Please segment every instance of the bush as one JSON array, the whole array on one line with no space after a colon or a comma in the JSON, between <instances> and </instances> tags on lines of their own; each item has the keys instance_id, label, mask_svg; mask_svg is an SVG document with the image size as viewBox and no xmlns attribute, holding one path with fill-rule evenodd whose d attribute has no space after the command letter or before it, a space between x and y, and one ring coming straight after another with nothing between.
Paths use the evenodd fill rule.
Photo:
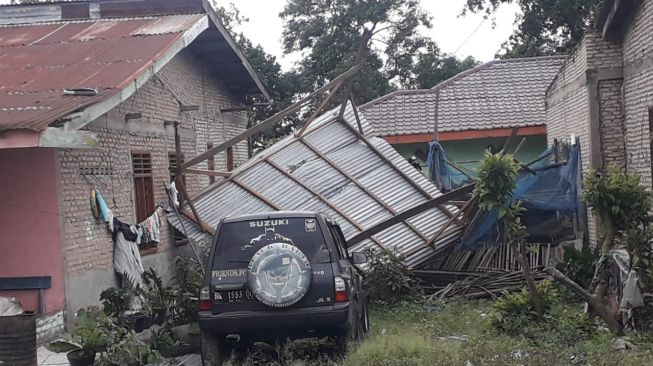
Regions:
<instances>
[{"instance_id":1,"label":"bush","mask_svg":"<svg viewBox=\"0 0 653 366\"><path fill-rule=\"evenodd\" d=\"M199 306L199 292L204 280L201 265L196 259L188 257L178 257L175 262L176 272L175 278L176 284L170 293L172 320L173 325L181 325L196 321L198 316Z\"/></svg>"},{"instance_id":2,"label":"bush","mask_svg":"<svg viewBox=\"0 0 653 366\"><path fill-rule=\"evenodd\" d=\"M377 251L368 251L366 254L368 258L368 268L364 280L364 288L368 291L371 300L379 304L392 304L406 300L417 301L423 299L423 294L419 282L403 264L402 258L387 249Z\"/></svg>"},{"instance_id":3,"label":"bush","mask_svg":"<svg viewBox=\"0 0 653 366\"><path fill-rule=\"evenodd\" d=\"M537 321L537 314L530 294L525 287L521 291L513 292L504 291L503 295L494 304L492 313L490 315L491 323L499 332L513 335L522 334L525 328ZM543 281L537 286L541 296L544 314L547 314L550 310L552 305L558 302L558 294L555 288L552 281Z\"/></svg>"},{"instance_id":4,"label":"bush","mask_svg":"<svg viewBox=\"0 0 653 366\"><path fill-rule=\"evenodd\" d=\"M600 255L598 246L591 250L589 247L579 250L573 247L565 247L563 256L564 262L557 265L557 269L564 273L572 280L580 285L588 290L591 284L596 266Z\"/></svg>"}]
</instances>

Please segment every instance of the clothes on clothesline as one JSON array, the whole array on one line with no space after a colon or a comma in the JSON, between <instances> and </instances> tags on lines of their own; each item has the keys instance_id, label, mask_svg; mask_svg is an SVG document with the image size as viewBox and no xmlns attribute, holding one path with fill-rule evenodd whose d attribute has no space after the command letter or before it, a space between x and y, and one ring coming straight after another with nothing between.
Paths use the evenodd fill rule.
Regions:
<instances>
[{"instance_id":1,"label":"clothes on clothesline","mask_svg":"<svg viewBox=\"0 0 653 366\"><path fill-rule=\"evenodd\" d=\"M114 270L120 274L127 274L136 284L140 285L142 280L142 275L144 271L138 245L143 243L160 242L160 230L161 224L158 206L155 212L141 223L134 225L123 222L116 217L108 207L100 191L94 190L92 194L95 198L100 216L107 225L112 235L112 239L114 242L114 254L113 258Z\"/></svg>"}]
</instances>

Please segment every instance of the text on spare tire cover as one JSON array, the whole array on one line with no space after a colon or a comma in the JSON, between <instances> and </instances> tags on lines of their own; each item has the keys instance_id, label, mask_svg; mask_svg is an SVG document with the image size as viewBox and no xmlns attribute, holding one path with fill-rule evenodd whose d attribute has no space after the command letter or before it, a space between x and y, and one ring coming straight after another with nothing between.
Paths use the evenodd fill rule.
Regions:
<instances>
[{"instance_id":1,"label":"text on spare tire cover","mask_svg":"<svg viewBox=\"0 0 653 366\"><path fill-rule=\"evenodd\" d=\"M300 301L308 291L312 278L310 262L301 250L292 244L276 242L265 246L257 251L253 256L248 266L248 284L255 297L264 304L273 307L288 307Z\"/></svg>"}]
</instances>

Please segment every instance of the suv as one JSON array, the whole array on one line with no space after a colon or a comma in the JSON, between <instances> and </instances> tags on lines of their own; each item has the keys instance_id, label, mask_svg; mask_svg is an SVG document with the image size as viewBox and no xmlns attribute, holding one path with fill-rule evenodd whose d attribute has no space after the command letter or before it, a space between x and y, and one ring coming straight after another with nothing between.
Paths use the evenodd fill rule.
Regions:
<instances>
[{"instance_id":1,"label":"suv","mask_svg":"<svg viewBox=\"0 0 653 366\"><path fill-rule=\"evenodd\" d=\"M363 253L348 253L345 239L339 226L323 214L312 212L277 212L222 219L213 240L205 282L200 292L199 324L201 329L203 365L220 365L229 358L233 350L244 350L255 342L275 343L280 340L319 337L334 337L340 352L346 352L350 341L361 339L369 327L367 299L361 287L362 277L355 265L368 261Z\"/></svg>"}]
</instances>

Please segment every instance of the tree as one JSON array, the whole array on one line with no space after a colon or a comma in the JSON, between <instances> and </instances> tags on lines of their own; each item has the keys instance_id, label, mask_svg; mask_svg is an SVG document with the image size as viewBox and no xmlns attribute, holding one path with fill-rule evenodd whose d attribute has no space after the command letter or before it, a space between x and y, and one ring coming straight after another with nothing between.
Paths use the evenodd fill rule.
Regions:
<instances>
[{"instance_id":1,"label":"tree","mask_svg":"<svg viewBox=\"0 0 653 366\"><path fill-rule=\"evenodd\" d=\"M468 11L475 12L484 12L489 16L495 12L499 6L506 3L517 2L523 14L515 20L516 30L503 45L498 55L505 58L524 57L564 54L569 52L583 36L585 28L591 24L591 19L594 12L601 0L468 0L462 14Z\"/></svg>"},{"instance_id":2,"label":"tree","mask_svg":"<svg viewBox=\"0 0 653 366\"><path fill-rule=\"evenodd\" d=\"M442 55L434 42L419 33L420 27L431 28L431 16L419 7L419 0L331 0L318 2L307 0L289 0L280 16L285 20L283 43L285 53L301 52L306 56L299 62L298 69L301 76L301 90L305 93L322 86L350 67L357 61L363 61L363 66L353 86L353 92L357 103L363 103L390 92L399 87L431 87L443 78L456 73L475 61L453 62Z\"/></svg>"},{"instance_id":3,"label":"tree","mask_svg":"<svg viewBox=\"0 0 653 366\"><path fill-rule=\"evenodd\" d=\"M407 86L411 88L420 88L422 89L431 88L439 83L448 79L464 71L480 64L471 55L462 60L450 55L441 55L437 52L418 55L418 60L414 68L415 77L407 82Z\"/></svg>"},{"instance_id":4,"label":"tree","mask_svg":"<svg viewBox=\"0 0 653 366\"><path fill-rule=\"evenodd\" d=\"M213 5L224 26L234 37L238 45L251 65L266 87L271 97L270 102L261 96L250 97L249 103L254 107L250 117L250 127L255 124L272 116L292 104L299 90L300 77L295 71L283 72L275 56L269 54L259 45L255 45L242 33L235 31L235 27L249 20L242 16L232 2L228 7L217 6L214 1ZM272 129L259 134L252 139L252 149L262 149L273 143L281 137L288 135L300 122L299 116L295 115L286 119L275 125Z\"/></svg>"},{"instance_id":5,"label":"tree","mask_svg":"<svg viewBox=\"0 0 653 366\"><path fill-rule=\"evenodd\" d=\"M547 272L588 302L596 313L603 318L613 333L620 334L623 330L623 324L605 304L605 298L608 293L608 285L610 274L609 267L612 262L609 254L616 244L624 244L631 261L631 269L638 273L640 288L645 292L650 292L653 287L653 255L650 243L653 236L651 211L653 203L653 193L640 184L640 176L635 173L625 173L612 165L602 172L592 171L586 175L583 182L583 198L587 205L598 218L603 231L600 241L601 256L597 264L592 285L594 294L591 294L570 279L554 269L548 267ZM651 302L646 295L645 305L643 314L650 313ZM650 323L650 319L646 319L643 323Z\"/></svg>"},{"instance_id":6,"label":"tree","mask_svg":"<svg viewBox=\"0 0 653 366\"><path fill-rule=\"evenodd\" d=\"M516 186L516 182L519 166L513 156L502 152L492 153L488 151L478 167L478 173L474 191L479 200L479 207L486 211L498 210L498 222L502 227L504 242L510 246L517 257L518 262L521 267L532 302L537 314L538 320L543 320L543 303L535 281L530 270L530 266L523 254L525 238L528 234L525 227L521 222L520 217L524 210L520 201L512 201L512 193Z\"/></svg>"}]
</instances>

